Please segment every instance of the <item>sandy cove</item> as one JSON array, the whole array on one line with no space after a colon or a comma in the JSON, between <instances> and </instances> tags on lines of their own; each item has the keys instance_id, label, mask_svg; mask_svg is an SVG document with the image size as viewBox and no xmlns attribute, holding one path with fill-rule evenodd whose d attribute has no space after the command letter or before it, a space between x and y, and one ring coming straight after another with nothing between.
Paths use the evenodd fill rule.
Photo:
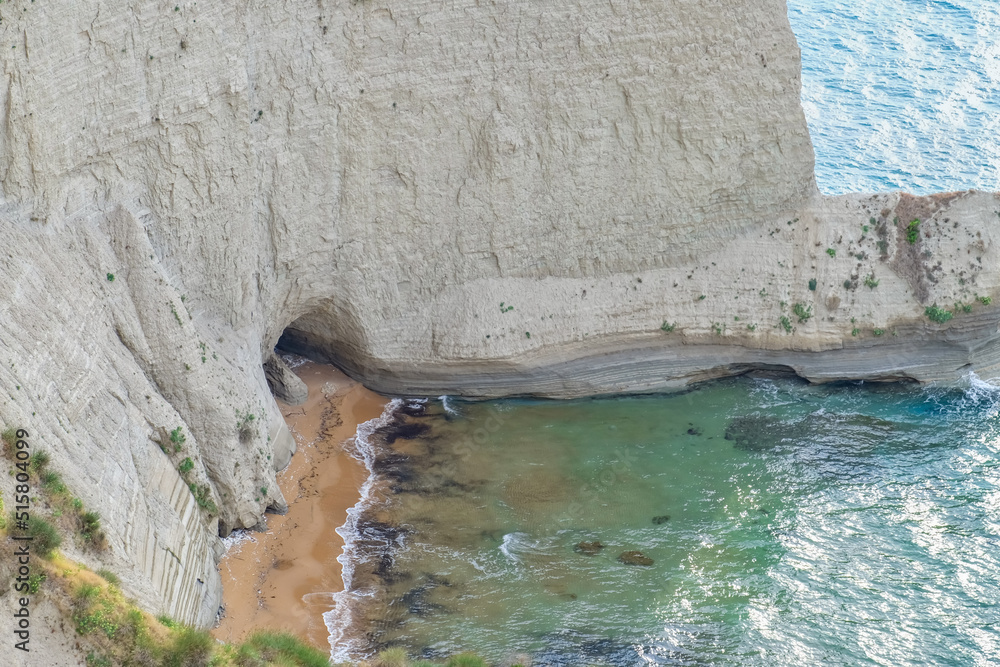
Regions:
<instances>
[{"instance_id":1,"label":"sandy cove","mask_svg":"<svg viewBox=\"0 0 1000 667\"><path fill-rule=\"evenodd\" d=\"M323 651L329 651L328 632L321 615L332 608L331 594L343 590L342 570L337 558L342 552L343 540L335 530L346 522L348 509L359 501L359 491L368 474L363 465L344 452L344 443L356 434L357 425L380 415L388 399L372 392L333 367L307 361L293 369L310 388L307 403L296 407L277 402L299 446L289 465L277 478L290 509L285 516L267 515L267 533L249 533L252 538L232 547L220 563L225 615L211 634L224 641L240 641L257 629L289 631Z\"/></svg>"}]
</instances>

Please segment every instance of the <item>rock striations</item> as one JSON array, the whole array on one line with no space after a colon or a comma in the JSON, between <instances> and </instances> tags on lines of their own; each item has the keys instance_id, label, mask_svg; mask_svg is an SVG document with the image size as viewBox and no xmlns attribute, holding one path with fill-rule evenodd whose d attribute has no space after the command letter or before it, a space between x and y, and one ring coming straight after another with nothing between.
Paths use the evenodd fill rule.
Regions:
<instances>
[{"instance_id":1,"label":"rock striations","mask_svg":"<svg viewBox=\"0 0 1000 667\"><path fill-rule=\"evenodd\" d=\"M0 281L0 422L25 428L77 495L102 514L109 544L102 563L122 574L123 588L151 610L206 626L219 608L218 535L259 523L265 508L285 508L273 478L295 449L268 388L299 401L301 389L270 351L278 343L332 360L373 388L396 393L561 396L664 389L761 367L790 371L818 382L844 378L938 380L1000 364L998 332L1000 202L994 194L968 192L921 199L897 193L824 198L814 185L812 150L799 100L799 56L782 0L535 2L167 3L87 1L0 4L3 82L0 86Z\"/></svg>"}]
</instances>

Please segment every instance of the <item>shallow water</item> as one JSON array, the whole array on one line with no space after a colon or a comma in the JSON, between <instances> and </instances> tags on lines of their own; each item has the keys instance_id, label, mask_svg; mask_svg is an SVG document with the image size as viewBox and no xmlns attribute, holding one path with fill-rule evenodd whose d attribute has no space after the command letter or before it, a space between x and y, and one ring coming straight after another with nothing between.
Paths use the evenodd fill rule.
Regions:
<instances>
[{"instance_id":1,"label":"shallow water","mask_svg":"<svg viewBox=\"0 0 1000 667\"><path fill-rule=\"evenodd\" d=\"M416 438L398 438L382 452L381 478L392 487L391 500L380 505L378 526L402 531L358 556L355 584L371 587L358 610L371 634L352 648L356 653L396 644L429 658L471 649L497 662L519 651L531 655L536 665L735 664L985 664L1000 654L1000 586L996 578L1000 530L999 391L974 379L962 390L927 390L898 386L843 385L815 388L791 380L741 379L716 382L682 395L557 402L542 401L450 402L450 415L434 400L423 415L399 418L389 434L406 422L430 427ZM641 551L653 564L631 565L618 561L626 551ZM604 547L591 556L574 547L598 540Z\"/></svg>"},{"instance_id":2,"label":"shallow water","mask_svg":"<svg viewBox=\"0 0 1000 667\"><path fill-rule=\"evenodd\" d=\"M389 414L359 431L359 454L375 472L343 533L349 542L342 560L347 590L327 618L336 659L356 658L388 645L403 645L411 655L438 657L469 649L497 662L523 651L538 665L710 664L715 665L909 664L984 665L1000 663L1000 463L1000 390L973 377L957 390L854 384L812 387L791 380L737 379L708 384L686 394L563 402L535 401L392 403L410 415ZM1000 190L1000 4L967 0L862 0L852 1L789 0L789 17L803 53L803 104L817 156L817 180L825 193L903 189L917 193L973 188ZM619 555L638 550L652 565L622 564Z\"/></svg>"},{"instance_id":3,"label":"shallow water","mask_svg":"<svg viewBox=\"0 0 1000 667\"><path fill-rule=\"evenodd\" d=\"M821 191L830 194L904 189L917 194L967 189L1000 190L1000 3L990 0L788 0L788 15L802 52L803 74L802 102L816 153L816 172Z\"/></svg>"}]
</instances>

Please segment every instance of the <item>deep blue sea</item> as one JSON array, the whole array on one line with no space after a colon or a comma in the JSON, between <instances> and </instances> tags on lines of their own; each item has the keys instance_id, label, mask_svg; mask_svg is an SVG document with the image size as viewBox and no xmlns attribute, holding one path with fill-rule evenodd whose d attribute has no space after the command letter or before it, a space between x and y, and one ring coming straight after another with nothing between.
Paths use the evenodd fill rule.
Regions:
<instances>
[{"instance_id":1,"label":"deep blue sea","mask_svg":"<svg viewBox=\"0 0 1000 667\"><path fill-rule=\"evenodd\" d=\"M802 52L803 70L802 102L816 153L816 173L820 188L825 194L903 190L917 194L968 189L1000 190L1000 2L993 0L788 0L788 15Z\"/></svg>"},{"instance_id":2,"label":"deep blue sea","mask_svg":"<svg viewBox=\"0 0 1000 667\"><path fill-rule=\"evenodd\" d=\"M792 379L740 378L709 383L682 394L573 401L396 401L383 417L360 428L357 447L373 474L343 533L348 545L342 558L347 590L328 618L335 659L357 658L396 645L415 658L439 659L472 649L498 665L824 665L1000 665L1000 381L970 376L958 387L846 384L815 387ZM803 53L803 104L816 150L818 182L826 194L902 189L917 193L975 188L1000 190L1000 1L859 0L854 2L789 0L789 15Z\"/></svg>"}]
</instances>

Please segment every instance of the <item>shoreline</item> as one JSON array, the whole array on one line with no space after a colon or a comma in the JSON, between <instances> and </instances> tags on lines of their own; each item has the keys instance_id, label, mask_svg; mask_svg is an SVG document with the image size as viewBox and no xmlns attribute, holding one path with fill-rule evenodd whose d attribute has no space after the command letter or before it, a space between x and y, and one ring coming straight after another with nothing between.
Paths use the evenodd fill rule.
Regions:
<instances>
[{"instance_id":1,"label":"shoreline","mask_svg":"<svg viewBox=\"0 0 1000 667\"><path fill-rule=\"evenodd\" d=\"M343 444L355 435L359 424L379 416L389 400L371 391L333 367L305 360L293 369L309 388L309 399L299 407L277 402L298 446L288 467L278 475L278 483L290 507L286 515L267 515L267 532L243 532L218 564L223 583L224 615L210 633L219 641L241 641L258 629L288 631L324 652L330 652L329 633L322 615L334 607L334 594L343 590L342 567L337 558L343 552L344 540L335 530L347 522L347 510L358 502L362 487L369 475L364 465L345 452Z\"/></svg>"}]
</instances>

